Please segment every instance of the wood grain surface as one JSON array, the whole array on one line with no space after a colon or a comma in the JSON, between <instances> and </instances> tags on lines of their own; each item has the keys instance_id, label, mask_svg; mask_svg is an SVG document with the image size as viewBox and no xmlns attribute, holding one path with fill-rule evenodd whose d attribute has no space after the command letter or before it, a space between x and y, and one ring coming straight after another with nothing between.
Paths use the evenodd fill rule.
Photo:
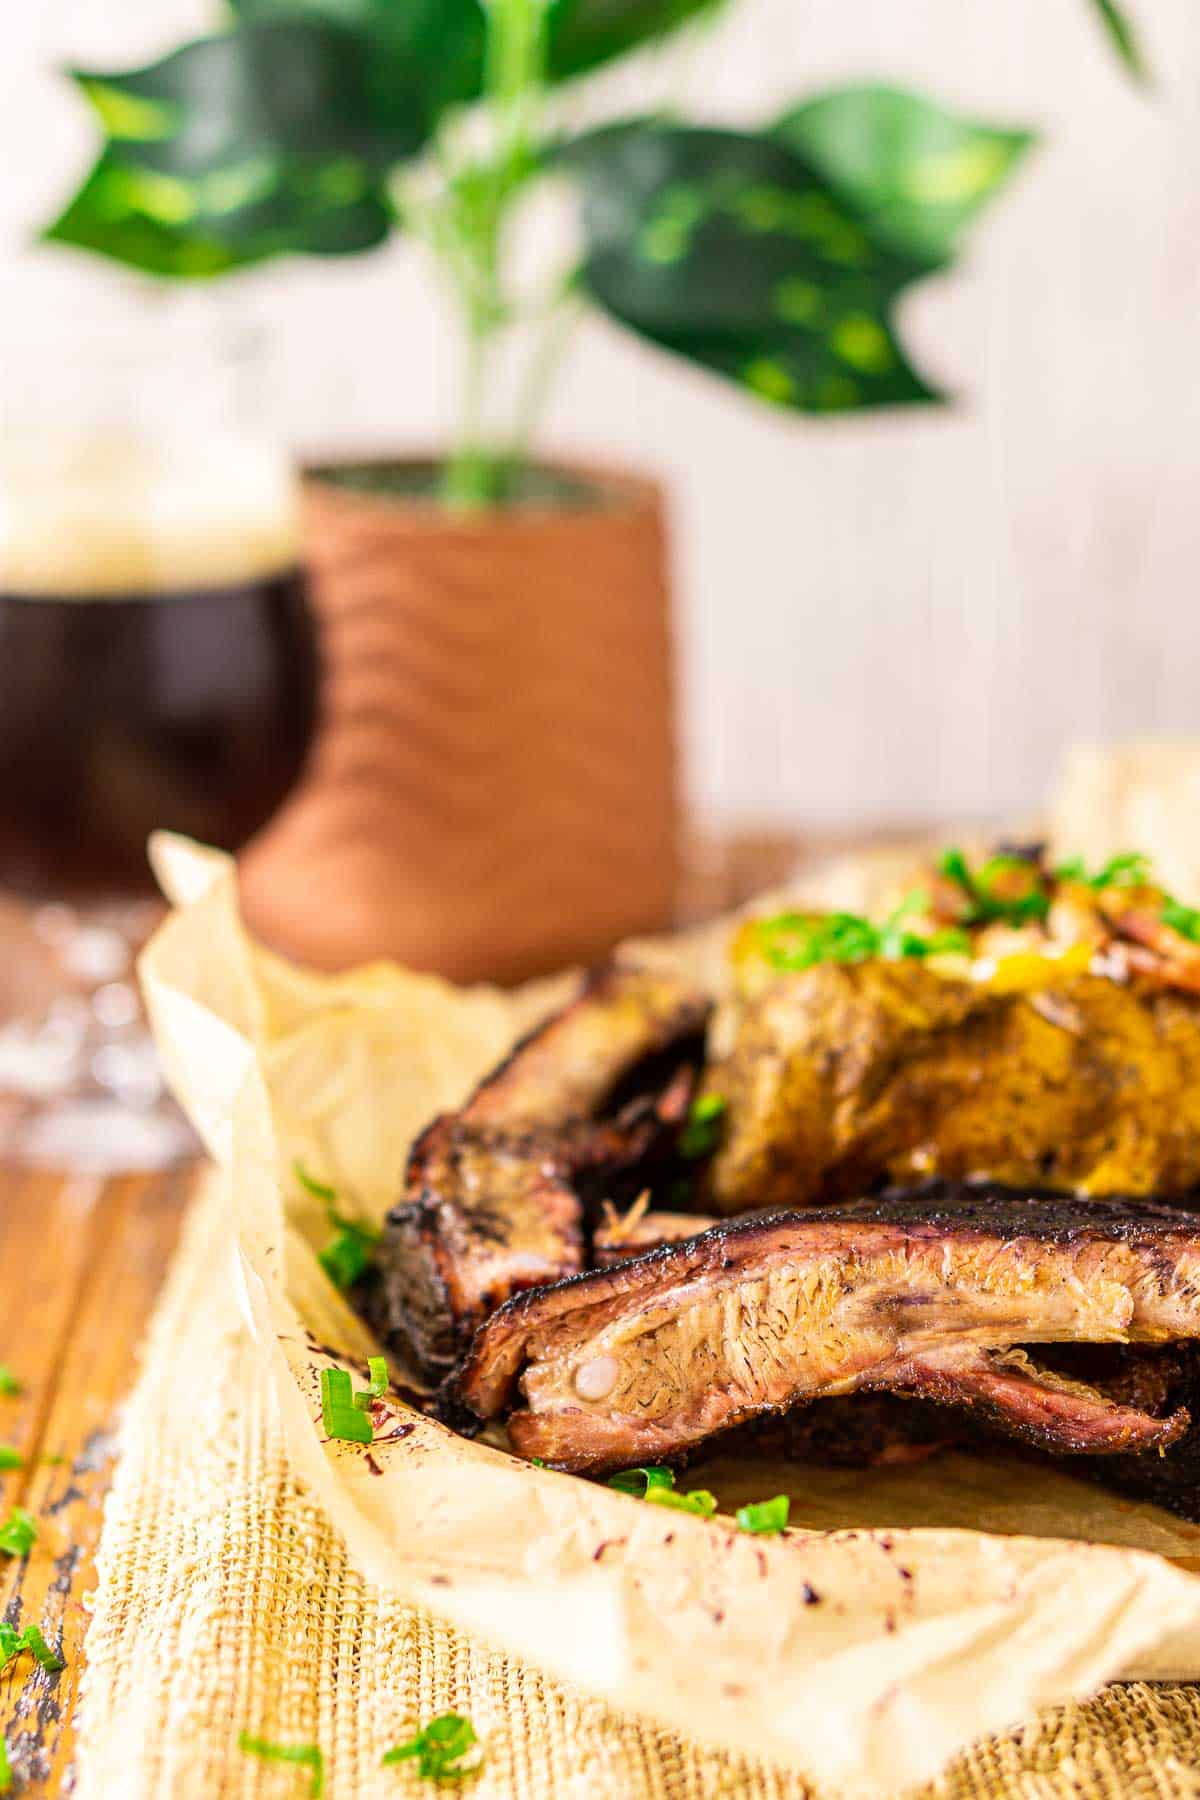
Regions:
<instances>
[{"instance_id":1,"label":"wood grain surface","mask_svg":"<svg viewBox=\"0 0 1200 1800\"><path fill-rule=\"evenodd\" d=\"M36 1517L40 1535L29 1558L0 1560L0 1617L20 1630L34 1622L67 1666L49 1675L28 1655L19 1656L0 1676L0 1720L19 1795L56 1796L70 1792L76 1702L104 1497L111 1479L119 1406L135 1375L138 1348L172 1250L193 1175L187 1168L114 1179L0 1168L0 1358L22 1382L20 1395L0 1398L0 1442L18 1448L24 1465L0 1476L3 1511L19 1503Z\"/></svg>"}]
</instances>

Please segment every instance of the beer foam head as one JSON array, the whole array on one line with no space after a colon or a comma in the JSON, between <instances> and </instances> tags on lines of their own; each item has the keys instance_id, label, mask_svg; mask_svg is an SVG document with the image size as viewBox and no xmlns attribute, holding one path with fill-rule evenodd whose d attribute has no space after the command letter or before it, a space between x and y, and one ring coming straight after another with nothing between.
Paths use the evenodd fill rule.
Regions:
<instances>
[{"instance_id":1,"label":"beer foam head","mask_svg":"<svg viewBox=\"0 0 1200 1800\"><path fill-rule=\"evenodd\" d=\"M292 568L299 559L296 481L279 452L246 440L190 441L182 438L150 442L123 436L96 435L59 444L36 442L6 444L0 459L0 591L93 598L143 592L147 595L251 581Z\"/></svg>"}]
</instances>

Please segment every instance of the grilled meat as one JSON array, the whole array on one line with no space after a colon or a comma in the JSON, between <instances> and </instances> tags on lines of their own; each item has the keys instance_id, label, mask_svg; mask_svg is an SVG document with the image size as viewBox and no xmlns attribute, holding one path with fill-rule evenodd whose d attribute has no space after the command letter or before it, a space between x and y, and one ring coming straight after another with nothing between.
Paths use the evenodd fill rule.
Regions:
<instances>
[{"instance_id":1,"label":"grilled meat","mask_svg":"<svg viewBox=\"0 0 1200 1800\"><path fill-rule=\"evenodd\" d=\"M648 1192L624 1216L620 1216L610 1202L605 1202L601 1219L592 1234L592 1259L595 1266L604 1267L662 1246L696 1236L718 1223L714 1217L683 1212L658 1211L648 1208Z\"/></svg>"},{"instance_id":2,"label":"grilled meat","mask_svg":"<svg viewBox=\"0 0 1200 1800\"><path fill-rule=\"evenodd\" d=\"M724 1139L708 1169L704 1204L726 1215L769 1205L795 1206L868 1192L883 1180L985 1177L1015 1185L1033 1182L1089 1194L1182 1195L1200 1182L1200 1006L1180 992L1083 973L1013 992L935 972L919 960L824 962L776 978L745 1001L731 1050L706 1077L706 1087L726 1100Z\"/></svg>"},{"instance_id":3,"label":"grilled meat","mask_svg":"<svg viewBox=\"0 0 1200 1800\"><path fill-rule=\"evenodd\" d=\"M1132 1453L1169 1446L1188 1428L1186 1410L1160 1416L1064 1373L1037 1368L1024 1347L1041 1344L1176 1343L1200 1336L1200 1216L1119 1199L1083 1203L1044 1192L1026 1197L992 1187L957 1188L932 1183L925 1191L738 1221L508 1302L480 1330L458 1377L458 1395L482 1419L496 1418L512 1407L508 1433L518 1452L569 1470L595 1472L672 1458L727 1427L828 1396L883 1389L964 1408L1029 1443L1062 1454Z\"/></svg>"},{"instance_id":4,"label":"grilled meat","mask_svg":"<svg viewBox=\"0 0 1200 1800\"><path fill-rule=\"evenodd\" d=\"M476 1326L511 1294L576 1273L584 1266L584 1216L589 1197L620 1193L625 1172L640 1168L674 1138L692 1094L709 1012L708 999L664 975L613 965L588 978L576 999L521 1042L459 1112L436 1118L413 1147L406 1176L406 1199L389 1214L381 1253L383 1304L389 1330L427 1376L442 1376L462 1352Z\"/></svg>"}]
</instances>

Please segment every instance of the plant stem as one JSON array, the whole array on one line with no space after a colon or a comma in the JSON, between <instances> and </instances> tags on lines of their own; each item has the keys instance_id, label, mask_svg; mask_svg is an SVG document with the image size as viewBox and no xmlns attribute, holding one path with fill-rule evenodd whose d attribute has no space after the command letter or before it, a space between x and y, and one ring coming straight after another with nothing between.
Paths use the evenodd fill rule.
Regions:
<instances>
[{"instance_id":1,"label":"plant stem","mask_svg":"<svg viewBox=\"0 0 1200 1800\"><path fill-rule=\"evenodd\" d=\"M569 290L565 290L551 312L527 365L518 395L512 432L507 453L510 476L525 465L532 439L543 415L553 381L560 365L570 334L578 320L580 308L576 298Z\"/></svg>"},{"instance_id":2,"label":"plant stem","mask_svg":"<svg viewBox=\"0 0 1200 1800\"><path fill-rule=\"evenodd\" d=\"M488 356L494 338L510 321L500 274L503 235L514 196L528 177L544 67L545 0L485 0L486 26L484 105L490 116L492 151L489 160L450 174L446 195L445 264L456 287L468 342L459 439L448 460L443 480L443 497L448 505L470 509L498 502L512 470L512 457L487 448L482 434L483 396Z\"/></svg>"}]
</instances>

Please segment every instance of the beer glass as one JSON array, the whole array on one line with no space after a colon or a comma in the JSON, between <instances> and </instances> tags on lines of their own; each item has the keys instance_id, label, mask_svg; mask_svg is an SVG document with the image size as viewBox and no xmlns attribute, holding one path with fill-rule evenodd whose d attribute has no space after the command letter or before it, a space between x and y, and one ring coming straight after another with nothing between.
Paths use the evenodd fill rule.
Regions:
<instances>
[{"instance_id":1,"label":"beer glass","mask_svg":"<svg viewBox=\"0 0 1200 1800\"><path fill-rule=\"evenodd\" d=\"M131 959L153 916L146 838L156 827L177 830L234 852L269 818L299 777L316 721L317 650L299 559L295 484L287 459L261 428L265 407L261 345L254 332L167 305L99 334L68 327L0 346L0 879L6 1026L0 1030L0 1090L33 1093L42 1103L17 1133L30 1153L93 1162L97 1131L111 1142L110 1101L118 1100L126 1163L167 1144L157 1071L131 983Z\"/></svg>"}]
</instances>

